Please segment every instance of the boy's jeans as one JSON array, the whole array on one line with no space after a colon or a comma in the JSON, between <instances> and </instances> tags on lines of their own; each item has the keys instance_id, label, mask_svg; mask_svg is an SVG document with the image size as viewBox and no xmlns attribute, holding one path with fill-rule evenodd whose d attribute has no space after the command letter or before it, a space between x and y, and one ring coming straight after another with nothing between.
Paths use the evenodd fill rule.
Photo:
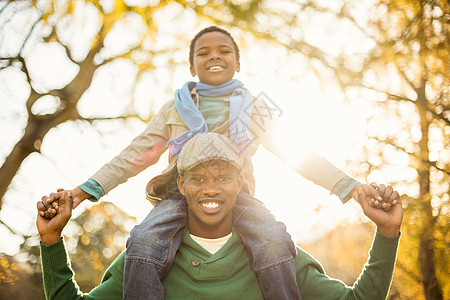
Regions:
<instances>
[{"instance_id":1,"label":"boy's jeans","mask_svg":"<svg viewBox=\"0 0 450 300\"><path fill-rule=\"evenodd\" d=\"M183 197L179 193L179 199L164 200L156 205L142 223L134 227L127 242L124 276L124 299L164 299L164 287L162 283L169 273L173 265L176 252L180 247L183 234L183 230L187 223L187 205ZM253 265L258 277L259 283L265 299L300 299L296 278L294 260L296 253L295 247L283 223L277 222L271 213L266 209L262 203L246 193L241 192L238 196L233 212L233 224L240 234L247 247L251 252L253 257Z\"/></svg>"}]
</instances>

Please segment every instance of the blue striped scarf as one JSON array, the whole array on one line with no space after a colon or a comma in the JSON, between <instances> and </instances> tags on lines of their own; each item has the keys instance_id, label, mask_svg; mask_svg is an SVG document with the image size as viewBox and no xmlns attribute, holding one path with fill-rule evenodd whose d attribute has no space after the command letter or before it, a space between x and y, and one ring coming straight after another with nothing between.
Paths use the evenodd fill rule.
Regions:
<instances>
[{"instance_id":1,"label":"blue striped scarf","mask_svg":"<svg viewBox=\"0 0 450 300\"><path fill-rule=\"evenodd\" d=\"M200 82L196 83L197 91L199 95L213 97L218 97L231 94L230 99L229 122L230 120L230 139L238 145L243 145L246 140L250 138L249 123L252 111L253 99L249 91L244 87L243 83L235 79L233 79L228 82L218 86L207 85ZM183 121L189 129L188 131L175 138L168 141L168 145L171 149L171 156L177 155L186 142L191 138L196 135L208 132L206 121L194 102L191 96L190 85L195 84L195 82L190 81L185 83L181 89L176 90L174 99L177 110Z\"/></svg>"}]
</instances>

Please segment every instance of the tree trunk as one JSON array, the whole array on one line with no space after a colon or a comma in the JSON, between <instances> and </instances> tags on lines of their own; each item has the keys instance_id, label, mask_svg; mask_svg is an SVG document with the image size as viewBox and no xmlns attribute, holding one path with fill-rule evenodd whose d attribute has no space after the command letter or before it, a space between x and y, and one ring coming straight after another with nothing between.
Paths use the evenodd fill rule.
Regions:
<instances>
[{"instance_id":1,"label":"tree trunk","mask_svg":"<svg viewBox=\"0 0 450 300\"><path fill-rule=\"evenodd\" d=\"M83 93L90 87L95 71L101 66L94 63L94 57L99 52L103 45L103 40L99 39L96 45L91 50L84 61L79 64L80 70L73 80L62 89L51 91L47 94L58 97L66 103L62 110L50 115L40 116L36 116L31 113L31 107L42 95L32 91L27 101L27 107L29 116L25 132L21 139L15 146L4 162L0 169L0 210L1 210L5 194L14 177L19 169L22 163L28 155L34 152L40 152L40 147L43 139L50 130L60 124L69 120L82 119L78 112L76 106Z\"/></svg>"},{"instance_id":2,"label":"tree trunk","mask_svg":"<svg viewBox=\"0 0 450 300\"><path fill-rule=\"evenodd\" d=\"M1 210L5 193L6 193L14 177L27 156L34 152L40 152L40 149L43 139L50 129L55 127L63 122L69 120L72 112L69 107L68 110L46 117L42 116L38 117L32 115L29 117L25 131L21 139L14 147L10 154L8 155L0 169L0 210Z\"/></svg>"},{"instance_id":3,"label":"tree trunk","mask_svg":"<svg viewBox=\"0 0 450 300\"><path fill-rule=\"evenodd\" d=\"M443 299L443 297L438 279L437 280L435 269L435 258L434 243L434 239L430 233L425 230L422 234L419 247L419 264L420 270L422 277L422 282L424 289L425 296L427 300L438 300Z\"/></svg>"},{"instance_id":4,"label":"tree trunk","mask_svg":"<svg viewBox=\"0 0 450 300\"><path fill-rule=\"evenodd\" d=\"M428 163L429 159L429 129L431 122L430 118L427 114L426 105L427 101L425 93L426 80L423 79L420 86L417 91L417 108L420 116L421 138L419 145L420 152L418 169L419 183L419 209L421 217L422 228L420 238L418 253L418 262L422 280L425 296L427 300L436 300L443 299L441 288L436 275L435 263L435 247L434 236L435 224L432 212L430 182L430 167Z\"/></svg>"},{"instance_id":5,"label":"tree trunk","mask_svg":"<svg viewBox=\"0 0 450 300\"><path fill-rule=\"evenodd\" d=\"M0 211L3 203L3 198L12 180L16 174L22 163L27 156L36 150L33 144L30 145L25 134L20 141L16 144L11 152L4 162L0 169Z\"/></svg>"}]
</instances>

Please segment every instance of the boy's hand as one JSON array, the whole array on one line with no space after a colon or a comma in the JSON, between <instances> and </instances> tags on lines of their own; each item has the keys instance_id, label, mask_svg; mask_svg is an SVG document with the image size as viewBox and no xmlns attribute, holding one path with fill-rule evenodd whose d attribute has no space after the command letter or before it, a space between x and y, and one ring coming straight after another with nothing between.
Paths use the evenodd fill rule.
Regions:
<instances>
[{"instance_id":1,"label":"boy's hand","mask_svg":"<svg viewBox=\"0 0 450 300\"><path fill-rule=\"evenodd\" d=\"M59 241L62 235L63 228L64 228L72 215L73 203L73 199L71 193L67 193L61 197L56 200L58 204L58 213L51 218L47 218L41 215L41 210L38 214L36 223L42 244L50 245ZM47 197L45 195L37 204L38 210L40 210L39 208L45 201Z\"/></svg>"},{"instance_id":2,"label":"boy's hand","mask_svg":"<svg viewBox=\"0 0 450 300\"><path fill-rule=\"evenodd\" d=\"M350 193L350 196L356 200L356 201L361 204L362 199L369 201L369 204L373 203L373 205L375 205L375 201L377 202L381 202L382 198L376 187L372 185L364 184L359 183Z\"/></svg>"},{"instance_id":3,"label":"boy's hand","mask_svg":"<svg viewBox=\"0 0 450 300\"><path fill-rule=\"evenodd\" d=\"M73 208L76 208L80 203L86 199L92 196L78 187L72 190L66 190L59 188L56 193L50 193L49 197L45 196L42 197L42 201L38 203L38 211L40 216L47 218L53 218L58 212L58 201L63 197L68 197L69 193L72 195L73 203Z\"/></svg>"}]
</instances>

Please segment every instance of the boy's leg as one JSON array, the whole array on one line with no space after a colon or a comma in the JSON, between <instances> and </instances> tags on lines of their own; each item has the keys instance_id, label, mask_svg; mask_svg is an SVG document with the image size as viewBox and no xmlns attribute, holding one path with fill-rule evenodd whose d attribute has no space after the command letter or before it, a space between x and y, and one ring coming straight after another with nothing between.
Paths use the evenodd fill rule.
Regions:
<instances>
[{"instance_id":1,"label":"boy's leg","mask_svg":"<svg viewBox=\"0 0 450 300\"><path fill-rule=\"evenodd\" d=\"M133 228L127 241L127 246L124 273L123 299L164 299L164 288L162 283L172 268L176 252L179 248L182 240L183 230L187 223L187 208L185 199L181 197L176 200L172 199L164 200L156 205L142 222Z\"/></svg>"},{"instance_id":2,"label":"boy's leg","mask_svg":"<svg viewBox=\"0 0 450 300\"><path fill-rule=\"evenodd\" d=\"M265 299L301 299L296 280L296 274L294 261L296 253L295 246L283 223L276 221L273 215L264 206L260 201L254 198L247 193L241 192L238 196L236 204L233 212L233 224L242 236L244 242L251 252L253 257L253 264L254 268L257 273L259 283Z\"/></svg>"}]
</instances>

